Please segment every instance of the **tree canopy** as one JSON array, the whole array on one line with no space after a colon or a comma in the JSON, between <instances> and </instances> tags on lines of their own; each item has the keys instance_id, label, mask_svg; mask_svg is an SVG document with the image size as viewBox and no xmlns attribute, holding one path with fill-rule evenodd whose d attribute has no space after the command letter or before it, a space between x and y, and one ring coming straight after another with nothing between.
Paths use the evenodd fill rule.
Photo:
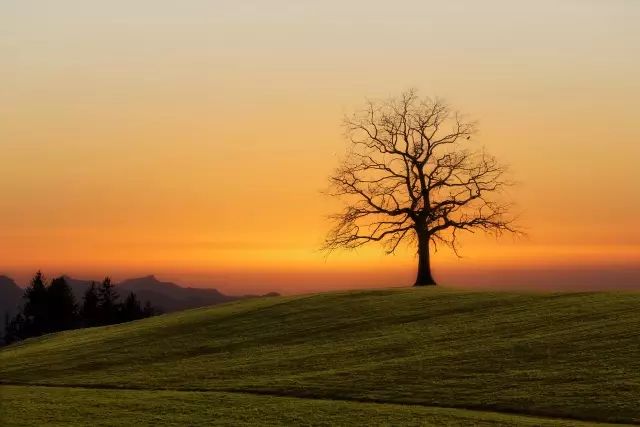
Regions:
<instances>
[{"instance_id":1,"label":"tree canopy","mask_svg":"<svg viewBox=\"0 0 640 427\"><path fill-rule=\"evenodd\" d=\"M329 252L339 248L354 249L372 242L381 242L389 253L393 253L404 242L417 246L418 270L416 285L435 285L430 268L430 249L444 243L458 255L458 233L479 231L499 235L505 232L517 232L513 217L509 215L510 203L504 200L503 190L511 184L506 175L507 168L483 149L472 149L472 139L476 129L475 123L467 120L440 99L420 98L414 90L402 94L400 98L368 103L364 109L345 119L344 125L349 144L348 152L339 166L330 177L329 194L344 199L345 209L331 217L334 225L326 237L323 248Z\"/></svg>"}]
</instances>

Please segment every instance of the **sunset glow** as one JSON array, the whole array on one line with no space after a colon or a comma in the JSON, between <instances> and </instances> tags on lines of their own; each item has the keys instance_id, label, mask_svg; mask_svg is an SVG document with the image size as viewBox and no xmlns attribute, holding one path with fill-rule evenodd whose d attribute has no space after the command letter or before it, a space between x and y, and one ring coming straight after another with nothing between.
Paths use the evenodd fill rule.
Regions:
<instances>
[{"instance_id":1,"label":"sunset glow","mask_svg":"<svg viewBox=\"0 0 640 427\"><path fill-rule=\"evenodd\" d=\"M472 235L462 238L462 260L442 247L433 259L435 273L444 286L478 284L535 288L527 278L543 278L543 287L576 285L613 267L622 272L618 282L622 288L640 284L640 179L637 172L640 155L640 3L632 1L456 2L390 2L284 1L266 2L98 2L66 1L10 2L0 6L0 195L0 271L24 283L35 270L94 279L111 273L116 279L149 274L195 286L214 286L229 293L268 292L296 293L327 289L409 285L415 273L413 248L388 257L377 247L327 256L318 250L329 225L326 218L339 204L322 194L329 175L346 149L340 119L370 98L386 98L414 86L425 96L440 96L479 124L477 143L508 164L517 185L510 192L528 237L497 239Z\"/></svg>"}]
</instances>

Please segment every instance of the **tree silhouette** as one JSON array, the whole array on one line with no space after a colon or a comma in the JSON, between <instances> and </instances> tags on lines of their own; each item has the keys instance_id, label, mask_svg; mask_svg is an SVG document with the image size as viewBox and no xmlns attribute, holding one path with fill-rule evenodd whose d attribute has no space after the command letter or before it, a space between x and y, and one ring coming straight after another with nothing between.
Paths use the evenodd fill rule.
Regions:
<instances>
[{"instance_id":1,"label":"tree silhouette","mask_svg":"<svg viewBox=\"0 0 640 427\"><path fill-rule=\"evenodd\" d=\"M119 309L117 301L119 297L109 277L106 276L98 290L98 296L99 300L98 307L102 324L110 324L118 322Z\"/></svg>"},{"instance_id":2,"label":"tree silhouette","mask_svg":"<svg viewBox=\"0 0 640 427\"><path fill-rule=\"evenodd\" d=\"M122 321L130 321L140 319L143 317L143 311L139 301L134 293L130 292L121 308L121 317Z\"/></svg>"},{"instance_id":3,"label":"tree silhouette","mask_svg":"<svg viewBox=\"0 0 640 427\"><path fill-rule=\"evenodd\" d=\"M10 320L8 318L8 313L6 317L7 321L5 325L5 331L3 340L6 345L10 344L28 337L26 334L26 330L25 319L22 313L18 313L15 317Z\"/></svg>"},{"instance_id":4,"label":"tree silhouette","mask_svg":"<svg viewBox=\"0 0 640 427\"><path fill-rule=\"evenodd\" d=\"M341 198L347 203L343 211L331 217L335 225L326 237L323 249L329 252L339 248L354 249L371 242L382 242L388 253L393 253L404 241L417 246L418 268L415 286L435 285L430 266L430 246L436 249L439 243L446 244L458 255L458 231L479 231L500 235L504 232L517 232L508 213L509 204L500 201L500 193L509 183L505 178L505 167L484 151L472 151L467 148L474 133L474 124L463 120L461 115L453 111L441 100L421 99L411 89L399 98L380 102L369 102L365 109L345 119L346 134L350 142L350 149L340 165L330 177L330 194Z\"/></svg>"},{"instance_id":5,"label":"tree silhouette","mask_svg":"<svg viewBox=\"0 0 640 427\"><path fill-rule=\"evenodd\" d=\"M95 326L100 323L100 319L99 298L97 288L95 282L91 282L90 287L86 291L83 298L83 304L80 312L83 323L86 326Z\"/></svg>"},{"instance_id":6,"label":"tree silhouette","mask_svg":"<svg viewBox=\"0 0 640 427\"><path fill-rule=\"evenodd\" d=\"M11 319L9 313L5 313L5 329L3 339L0 344L7 344L27 338L53 332L86 326L106 325L140 319L161 313L147 301L143 309L135 293L130 292L123 304L118 302L119 297L109 277L105 278L98 288L94 281L84 294L82 307L79 311L72 291L64 277L55 278L48 287L42 274L39 270L32 280L24 295L25 303L19 312Z\"/></svg>"},{"instance_id":7,"label":"tree silhouette","mask_svg":"<svg viewBox=\"0 0 640 427\"><path fill-rule=\"evenodd\" d=\"M49 320L48 331L59 331L69 329L76 326L77 318L77 307L74 296L71 289L63 276L52 280L47 289L47 300Z\"/></svg>"},{"instance_id":8,"label":"tree silhouette","mask_svg":"<svg viewBox=\"0 0 640 427\"><path fill-rule=\"evenodd\" d=\"M157 308L152 306L150 301L147 300L142 310L142 316L145 318L154 316L162 313L160 309Z\"/></svg>"},{"instance_id":9,"label":"tree silhouette","mask_svg":"<svg viewBox=\"0 0 640 427\"><path fill-rule=\"evenodd\" d=\"M48 327L49 319L47 297L47 291L44 277L41 271L38 271L33 278L29 286L25 291L24 297L25 303L23 311L24 315L24 327L26 336L36 336L48 332Z\"/></svg>"}]
</instances>

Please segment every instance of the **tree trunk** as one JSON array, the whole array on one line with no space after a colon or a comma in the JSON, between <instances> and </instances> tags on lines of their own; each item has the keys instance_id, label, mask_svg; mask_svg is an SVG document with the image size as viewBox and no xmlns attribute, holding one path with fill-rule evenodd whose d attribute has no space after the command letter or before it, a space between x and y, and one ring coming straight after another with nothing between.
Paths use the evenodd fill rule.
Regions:
<instances>
[{"instance_id":1,"label":"tree trunk","mask_svg":"<svg viewBox=\"0 0 640 427\"><path fill-rule=\"evenodd\" d=\"M414 286L435 286L436 284L431 274L429 246L429 238L428 234L418 232L418 269L416 281Z\"/></svg>"}]
</instances>

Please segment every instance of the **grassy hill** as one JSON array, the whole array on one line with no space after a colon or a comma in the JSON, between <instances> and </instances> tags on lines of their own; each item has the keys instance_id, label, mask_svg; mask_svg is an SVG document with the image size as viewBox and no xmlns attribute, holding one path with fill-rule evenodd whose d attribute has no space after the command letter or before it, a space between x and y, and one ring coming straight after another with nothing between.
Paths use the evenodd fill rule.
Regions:
<instances>
[{"instance_id":1,"label":"grassy hill","mask_svg":"<svg viewBox=\"0 0 640 427\"><path fill-rule=\"evenodd\" d=\"M640 293L522 294L461 292L436 289L392 289L256 299L185 311L121 325L59 333L14 345L0 350L0 380L13 386L2 386L2 405L8 419L34 421L36 416L53 416L57 407L67 417L84 412L101 417L95 402L112 399L125 418L151 416L141 408L161 405L176 416L213 413L235 422L290 423L294 420L333 420L330 425L356 419L385 424L469 424L470 418L482 425L561 425L555 417L606 422L640 423ZM487 411L555 418L551 420L496 414ZM30 400L38 410L25 406ZM567 419L565 425L579 425ZM179 424L179 420L159 420ZM118 393L133 397L117 398Z\"/></svg>"}]
</instances>

